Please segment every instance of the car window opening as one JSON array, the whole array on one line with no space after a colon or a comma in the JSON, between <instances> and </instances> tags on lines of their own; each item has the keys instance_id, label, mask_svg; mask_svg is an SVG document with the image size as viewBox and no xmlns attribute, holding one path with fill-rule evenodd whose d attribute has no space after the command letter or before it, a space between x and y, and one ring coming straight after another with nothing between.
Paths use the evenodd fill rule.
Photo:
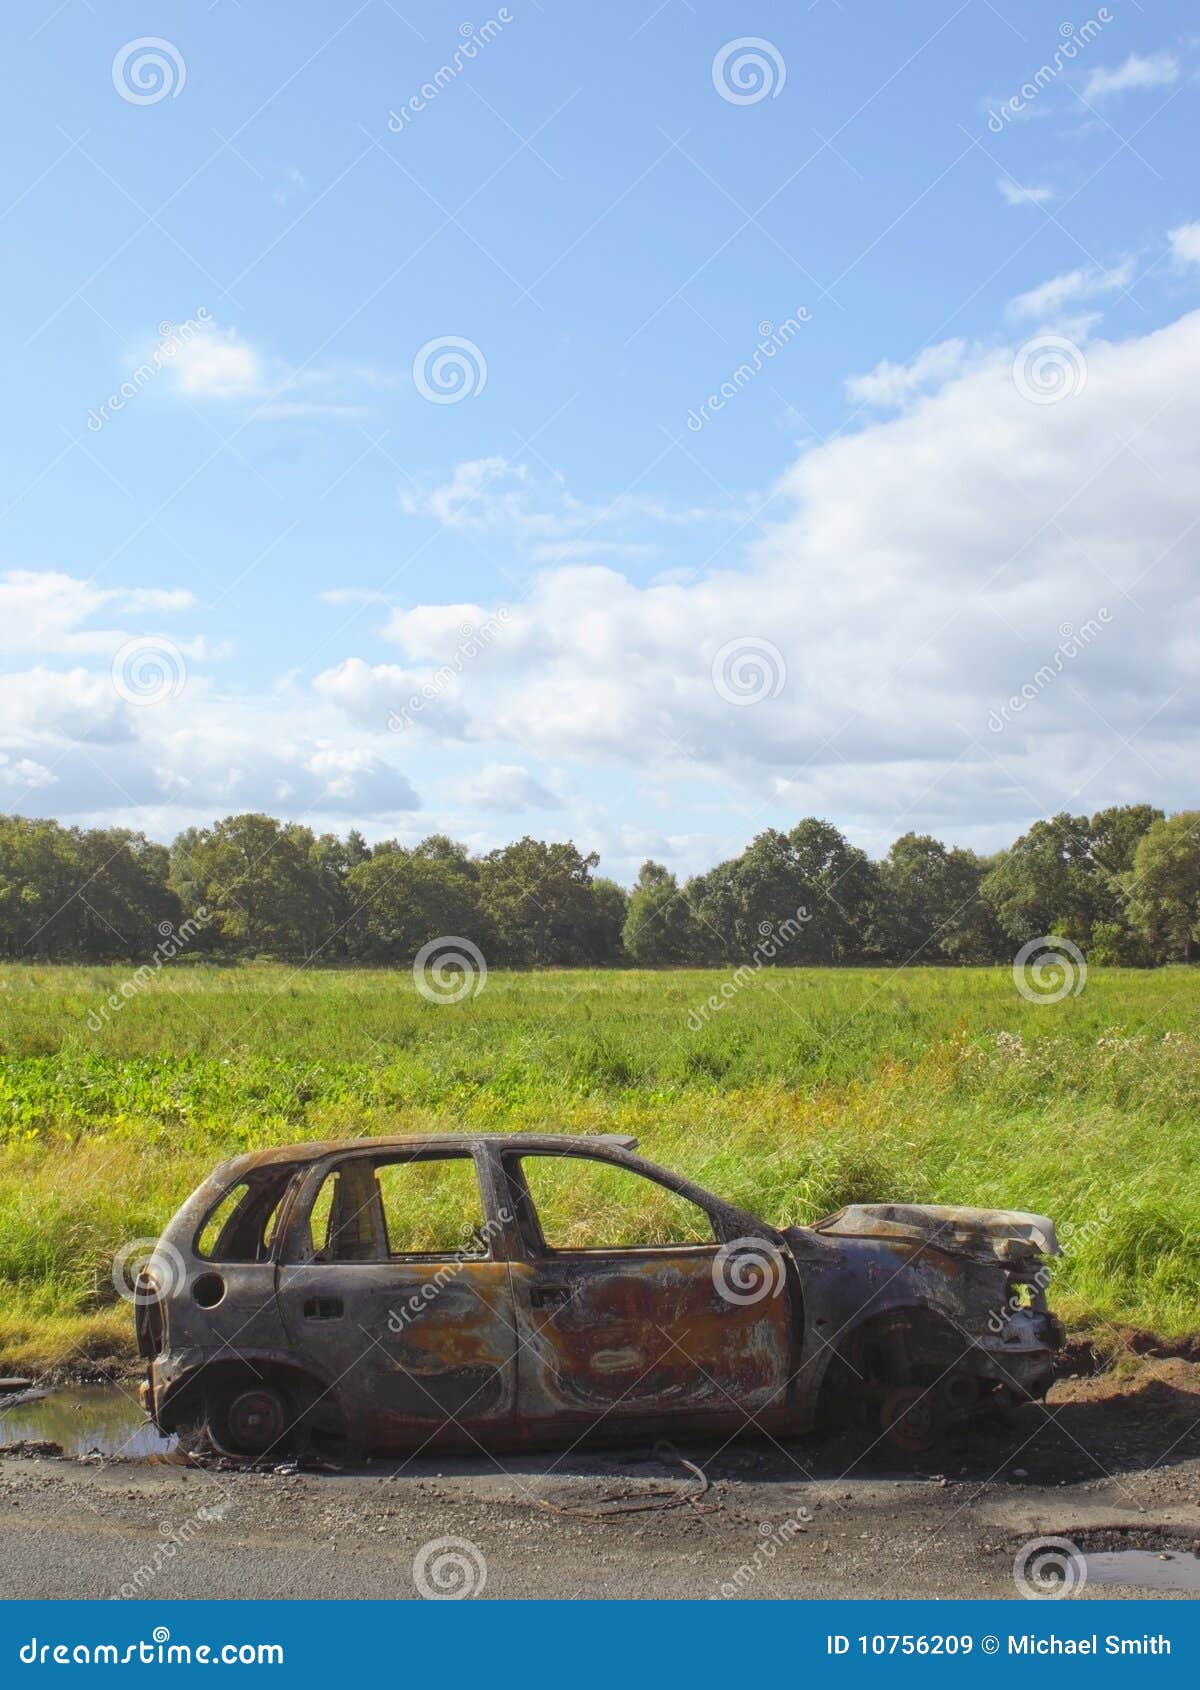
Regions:
<instances>
[{"instance_id":1,"label":"car window opening","mask_svg":"<svg viewBox=\"0 0 1200 1690\"><path fill-rule=\"evenodd\" d=\"M455 1156L373 1162L364 1158L351 1158L326 1174L309 1213L309 1258L321 1262L381 1262L419 1258L465 1257L481 1261L491 1257L491 1230L485 1222L477 1172L471 1156Z\"/></svg>"}]
</instances>

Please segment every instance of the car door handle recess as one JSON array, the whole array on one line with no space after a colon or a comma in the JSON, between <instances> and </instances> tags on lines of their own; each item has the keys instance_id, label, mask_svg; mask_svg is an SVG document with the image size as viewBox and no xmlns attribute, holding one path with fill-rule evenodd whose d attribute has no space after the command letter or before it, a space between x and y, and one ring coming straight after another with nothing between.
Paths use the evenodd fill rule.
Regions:
<instances>
[{"instance_id":1,"label":"car door handle recess","mask_svg":"<svg viewBox=\"0 0 1200 1690\"><path fill-rule=\"evenodd\" d=\"M536 1286L531 1293L530 1301L533 1308L541 1308L552 1305L564 1304L570 1300L570 1290L566 1285L555 1285Z\"/></svg>"},{"instance_id":2,"label":"car door handle recess","mask_svg":"<svg viewBox=\"0 0 1200 1690\"><path fill-rule=\"evenodd\" d=\"M344 1312L343 1302L336 1298L311 1298L304 1303L304 1318L312 1320L329 1320L341 1318Z\"/></svg>"}]
</instances>

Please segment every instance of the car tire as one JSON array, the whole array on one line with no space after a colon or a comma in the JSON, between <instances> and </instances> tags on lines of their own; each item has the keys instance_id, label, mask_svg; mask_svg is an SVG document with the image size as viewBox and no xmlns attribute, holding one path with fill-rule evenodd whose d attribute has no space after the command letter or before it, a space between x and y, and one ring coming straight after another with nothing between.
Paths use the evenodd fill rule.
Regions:
<instances>
[{"instance_id":1,"label":"car tire","mask_svg":"<svg viewBox=\"0 0 1200 1690\"><path fill-rule=\"evenodd\" d=\"M300 1454L306 1442L306 1432L301 1418L287 1395L273 1385L256 1383L250 1386L234 1387L217 1392L208 1402L205 1420L208 1440L219 1454L243 1459L262 1460Z\"/></svg>"},{"instance_id":2,"label":"car tire","mask_svg":"<svg viewBox=\"0 0 1200 1690\"><path fill-rule=\"evenodd\" d=\"M940 1429L935 1398L931 1388L916 1385L896 1386L886 1392L880 1410L880 1424L887 1439L898 1449L909 1455L925 1454L937 1443Z\"/></svg>"}]
</instances>

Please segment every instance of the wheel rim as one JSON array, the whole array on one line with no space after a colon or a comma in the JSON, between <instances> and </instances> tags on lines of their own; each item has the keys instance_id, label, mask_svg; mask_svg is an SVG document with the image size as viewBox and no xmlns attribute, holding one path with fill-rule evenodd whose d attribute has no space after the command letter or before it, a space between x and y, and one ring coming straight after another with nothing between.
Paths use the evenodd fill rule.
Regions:
<instances>
[{"instance_id":1,"label":"wheel rim","mask_svg":"<svg viewBox=\"0 0 1200 1690\"><path fill-rule=\"evenodd\" d=\"M236 1453L259 1455L276 1446L288 1431L288 1419L285 1405L279 1393L269 1388L258 1387L242 1392L231 1400L221 1419L223 1438Z\"/></svg>"},{"instance_id":2,"label":"wheel rim","mask_svg":"<svg viewBox=\"0 0 1200 1690\"><path fill-rule=\"evenodd\" d=\"M932 1393L920 1386L905 1386L890 1390L884 1401L881 1416L884 1429L889 1439L900 1448L911 1453L919 1453L928 1449L936 1438L936 1419Z\"/></svg>"}]
</instances>

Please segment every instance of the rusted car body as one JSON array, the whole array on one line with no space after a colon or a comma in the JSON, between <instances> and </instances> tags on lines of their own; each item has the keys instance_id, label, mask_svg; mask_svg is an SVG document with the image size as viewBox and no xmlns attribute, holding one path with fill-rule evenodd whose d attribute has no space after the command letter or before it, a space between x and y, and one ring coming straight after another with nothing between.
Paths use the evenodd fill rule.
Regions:
<instances>
[{"instance_id":1,"label":"rusted car body","mask_svg":"<svg viewBox=\"0 0 1200 1690\"><path fill-rule=\"evenodd\" d=\"M801 1435L825 1420L842 1424L857 1407L918 1445L929 1428L965 1416L987 1401L1021 1401L1045 1393L1063 1331L1045 1305L1046 1256L1057 1252L1051 1222L1022 1213L904 1206L853 1206L811 1227L775 1228L634 1153L633 1139L465 1135L309 1143L240 1156L221 1165L171 1219L142 1277L136 1301L139 1347L148 1364L142 1399L160 1430L203 1427L218 1449L247 1456L275 1455L311 1437L336 1437L358 1452L409 1450L434 1444L472 1449L691 1433ZM599 1248L548 1244L527 1175L545 1173L547 1158L570 1179L589 1171L650 1181L652 1201L683 1201L706 1237ZM482 1217L460 1249L404 1249L379 1194L395 1174L449 1172L451 1162L476 1190Z\"/></svg>"}]
</instances>

